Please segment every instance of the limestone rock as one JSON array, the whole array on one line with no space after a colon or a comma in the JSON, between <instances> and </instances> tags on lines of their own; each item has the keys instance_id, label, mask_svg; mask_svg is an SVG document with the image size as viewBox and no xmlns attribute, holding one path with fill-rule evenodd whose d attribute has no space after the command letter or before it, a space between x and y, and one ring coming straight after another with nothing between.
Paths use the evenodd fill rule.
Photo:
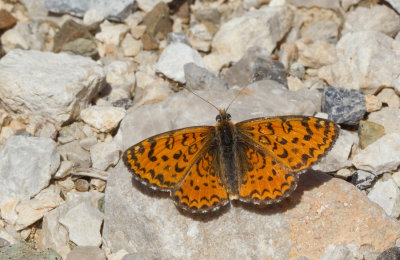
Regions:
<instances>
[{"instance_id":1,"label":"limestone rock","mask_svg":"<svg viewBox=\"0 0 400 260\"><path fill-rule=\"evenodd\" d=\"M17 49L10 52L0 60L0 98L6 109L14 113L22 114L52 121L61 124L77 117L82 109L89 105L92 99L103 86L105 75L102 68L89 58L69 55L65 53L56 54L48 52L30 51L25 51Z\"/></svg>"}]
</instances>

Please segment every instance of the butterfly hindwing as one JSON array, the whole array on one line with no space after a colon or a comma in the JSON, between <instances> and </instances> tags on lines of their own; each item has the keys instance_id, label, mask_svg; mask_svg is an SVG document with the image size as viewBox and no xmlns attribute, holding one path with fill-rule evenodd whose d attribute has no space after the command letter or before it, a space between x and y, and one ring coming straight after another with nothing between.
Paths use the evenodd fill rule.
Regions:
<instances>
[{"instance_id":1,"label":"butterfly hindwing","mask_svg":"<svg viewBox=\"0 0 400 260\"><path fill-rule=\"evenodd\" d=\"M212 149L204 153L198 161L194 163L192 167L179 187L172 191L171 195L176 203L179 207L194 213L202 213L214 210L228 203L229 201L227 192L221 180L218 162L216 159L216 150Z\"/></svg>"},{"instance_id":2,"label":"butterfly hindwing","mask_svg":"<svg viewBox=\"0 0 400 260\"><path fill-rule=\"evenodd\" d=\"M137 144L129 148L124 152L123 159L125 164L135 178L143 183L156 189L165 190L170 190L178 186L188 172L191 166L197 158L200 151L208 142L214 127L208 126L203 126L199 127L192 127L168 132L148 138Z\"/></svg>"},{"instance_id":3,"label":"butterfly hindwing","mask_svg":"<svg viewBox=\"0 0 400 260\"><path fill-rule=\"evenodd\" d=\"M298 179L297 174L290 172L288 172L284 169L270 156L266 155L252 147L245 145L241 145L238 149L242 174L239 186L239 198L241 201L250 202L257 204L268 204L277 202L289 196L294 190L296 188Z\"/></svg>"},{"instance_id":4,"label":"butterfly hindwing","mask_svg":"<svg viewBox=\"0 0 400 260\"><path fill-rule=\"evenodd\" d=\"M313 163L317 161L331 149L337 138L339 133L339 129L336 124L328 120L313 117L297 116L284 116L282 117L277 117L254 119L237 123L238 134L246 141L261 149L288 171L293 172L297 172L308 168Z\"/></svg>"}]
</instances>

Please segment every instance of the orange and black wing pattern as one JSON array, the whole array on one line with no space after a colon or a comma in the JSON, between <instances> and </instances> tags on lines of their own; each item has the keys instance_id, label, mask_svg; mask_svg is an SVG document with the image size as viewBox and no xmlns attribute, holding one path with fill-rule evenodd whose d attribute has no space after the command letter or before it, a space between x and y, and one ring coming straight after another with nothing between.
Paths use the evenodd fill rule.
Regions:
<instances>
[{"instance_id":1,"label":"orange and black wing pattern","mask_svg":"<svg viewBox=\"0 0 400 260\"><path fill-rule=\"evenodd\" d=\"M171 195L175 201L176 205L183 209L190 211L193 213L203 213L216 210L222 206L229 203L228 194L220 176L220 169L217 158L216 151L212 149L203 154L199 160L192 166L189 172L179 187L172 191Z\"/></svg>"},{"instance_id":2,"label":"orange and black wing pattern","mask_svg":"<svg viewBox=\"0 0 400 260\"><path fill-rule=\"evenodd\" d=\"M294 191L297 186L298 176L294 172L289 172L281 167L276 160L262 152L252 147L246 145L242 145L238 147L238 152L240 160L240 166L242 175L240 177L241 180L239 186L239 198L241 201L250 202L256 204L265 204L276 203L289 196Z\"/></svg>"},{"instance_id":3,"label":"orange and black wing pattern","mask_svg":"<svg viewBox=\"0 0 400 260\"><path fill-rule=\"evenodd\" d=\"M123 155L123 161L129 170L137 180L157 190L171 190L177 187L183 180L193 165L199 158L201 152L210 140L214 127L208 126L203 126L199 127L193 127L176 130L160 134L146 139L139 143L132 146L125 151Z\"/></svg>"},{"instance_id":4,"label":"orange and black wing pattern","mask_svg":"<svg viewBox=\"0 0 400 260\"><path fill-rule=\"evenodd\" d=\"M290 172L297 172L306 169L316 162L330 150L335 142L339 134L339 129L336 124L328 120L313 117L297 116L284 116L282 117L277 117L256 119L240 122L236 124L237 130L241 138L258 149L263 151L277 162L284 169Z\"/></svg>"}]
</instances>

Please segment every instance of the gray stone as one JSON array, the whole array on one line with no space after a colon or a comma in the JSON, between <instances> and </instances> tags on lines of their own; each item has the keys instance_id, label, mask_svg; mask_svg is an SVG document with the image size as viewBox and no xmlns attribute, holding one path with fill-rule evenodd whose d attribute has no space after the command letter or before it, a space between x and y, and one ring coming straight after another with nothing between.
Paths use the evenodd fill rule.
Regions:
<instances>
[{"instance_id":1,"label":"gray stone","mask_svg":"<svg viewBox=\"0 0 400 260\"><path fill-rule=\"evenodd\" d=\"M376 260L396 260L400 259L400 247L391 247L383 252L378 256ZM399 4L399 8L400 10L400 6Z\"/></svg>"},{"instance_id":2,"label":"gray stone","mask_svg":"<svg viewBox=\"0 0 400 260\"><path fill-rule=\"evenodd\" d=\"M341 88L328 87L324 89L322 100L322 112L329 114L329 119L337 123L347 125L358 125L360 120L363 119L366 112L366 107L364 101L364 95L361 91L355 90L349 90Z\"/></svg>"},{"instance_id":3,"label":"gray stone","mask_svg":"<svg viewBox=\"0 0 400 260\"><path fill-rule=\"evenodd\" d=\"M353 185L355 185L358 189L363 190L370 188L373 184L377 178L377 176L369 172L361 170L357 170L352 176L352 177L351 181Z\"/></svg>"},{"instance_id":4,"label":"gray stone","mask_svg":"<svg viewBox=\"0 0 400 260\"><path fill-rule=\"evenodd\" d=\"M393 179L390 174L385 174L383 178L377 181L368 194L368 198L372 201L376 203L383 208L388 216L395 218L399 217L400 213L400 190L399 188Z\"/></svg>"},{"instance_id":5,"label":"gray stone","mask_svg":"<svg viewBox=\"0 0 400 260\"><path fill-rule=\"evenodd\" d=\"M50 138L27 137L21 136L14 136L9 138L0 150L0 202L7 197L16 197L24 200L28 200L49 185L50 178L54 175L60 164L60 155L56 149L56 143Z\"/></svg>"},{"instance_id":6,"label":"gray stone","mask_svg":"<svg viewBox=\"0 0 400 260\"><path fill-rule=\"evenodd\" d=\"M85 150L80 146L79 141L75 140L75 141L64 144L58 147L58 150L63 158L74 163L74 168L89 168L91 165L91 160L89 152Z\"/></svg>"},{"instance_id":7,"label":"gray stone","mask_svg":"<svg viewBox=\"0 0 400 260\"><path fill-rule=\"evenodd\" d=\"M400 13L400 3L396 0L387 0L388 3L399 13Z\"/></svg>"},{"instance_id":8,"label":"gray stone","mask_svg":"<svg viewBox=\"0 0 400 260\"><path fill-rule=\"evenodd\" d=\"M262 59L259 61L270 61L270 64L272 64L272 61L270 57L270 53L266 50L260 47L251 47L247 49L245 55L241 59L228 69L225 70L222 75L223 80L227 82L230 87L237 86L244 87L256 80L255 79L255 74L254 76L256 64L260 65L260 62L257 62L258 59Z\"/></svg>"},{"instance_id":9,"label":"gray stone","mask_svg":"<svg viewBox=\"0 0 400 260\"><path fill-rule=\"evenodd\" d=\"M16 244L0 248L0 259L10 259L21 260L25 259L36 260L62 260L62 257L53 250L52 249L48 249L41 251L35 249L30 246L27 243L24 242Z\"/></svg>"},{"instance_id":10,"label":"gray stone","mask_svg":"<svg viewBox=\"0 0 400 260\"><path fill-rule=\"evenodd\" d=\"M56 0L45 0L45 7L50 11L56 13L67 13L71 14L75 16L83 17L86 11L93 9L100 13L107 19L121 22L132 12L134 3L136 1L126 0L111 1L109 0L93 0L89 1L65 0L60 1Z\"/></svg>"},{"instance_id":11,"label":"gray stone","mask_svg":"<svg viewBox=\"0 0 400 260\"><path fill-rule=\"evenodd\" d=\"M184 65L185 78L186 82L186 87L191 90L200 90L219 89L223 90L228 88L227 83L210 72L206 69L197 65L194 63L188 63Z\"/></svg>"},{"instance_id":12,"label":"gray stone","mask_svg":"<svg viewBox=\"0 0 400 260\"><path fill-rule=\"evenodd\" d=\"M90 154L93 165L91 166L94 168L102 170L106 170L111 166L115 166L119 160L120 156L120 149L116 144L115 142L101 142L94 145L90 148Z\"/></svg>"},{"instance_id":13,"label":"gray stone","mask_svg":"<svg viewBox=\"0 0 400 260\"><path fill-rule=\"evenodd\" d=\"M103 234L104 245L114 253L122 249L141 259L173 259L180 258L241 259L251 256L256 259L289 259L304 256L318 259L324 252L326 243L344 243L351 240L358 245L371 244L378 250L382 250L393 244L400 234L400 225L386 216L380 207L372 203L359 191L353 186L345 181L316 172L300 175L299 186L290 199L280 204L262 209L238 203L213 214L191 216L178 211L166 194L151 190L133 181L131 176L123 165L119 164L111 172L106 191L106 212ZM321 237L325 237L325 243L321 243ZM270 241L267 245L259 241Z\"/></svg>"},{"instance_id":14,"label":"gray stone","mask_svg":"<svg viewBox=\"0 0 400 260\"><path fill-rule=\"evenodd\" d=\"M99 248L94 246L76 246L78 247L74 247L67 257L66 260L106 260L106 258L103 251Z\"/></svg>"},{"instance_id":15,"label":"gray stone","mask_svg":"<svg viewBox=\"0 0 400 260\"><path fill-rule=\"evenodd\" d=\"M80 110L88 106L92 99L104 85L105 74L103 70L97 63L90 59L79 56L75 56L64 53L54 54L56 53L33 51L25 51L16 49L7 53L0 61L0 99L3 106L9 111L19 115L25 115L44 120L52 121L60 125L65 122L79 117Z\"/></svg>"},{"instance_id":16,"label":"gray stone","mask_svg":"<svg viewBox=\"0 0 400 260\"><path fill-rule=\"evenodd\" d=\"M98 209L93 207L87 202L83 202L70 208L65 215L61 216L59 220L61 224L62 224L68 229L70 240L79 246L94 246L99 247L101 244L101 237L100 230L103 220L103 215Z\"/></svg>"}]
</instances>

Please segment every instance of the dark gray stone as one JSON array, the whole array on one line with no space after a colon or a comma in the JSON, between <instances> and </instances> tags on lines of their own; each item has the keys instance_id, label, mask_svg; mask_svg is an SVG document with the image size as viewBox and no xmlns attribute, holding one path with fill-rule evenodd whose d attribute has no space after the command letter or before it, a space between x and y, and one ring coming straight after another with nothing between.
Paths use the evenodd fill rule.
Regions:
<instances>
[{"instance_id":1,"label":"dark gray stone","mask_svg":"<svg viewBox=\"0 0 400 260\"><path fill-rule=\"evenodd\" d=\"M377 176L373 174L366 171L360 170L358 170L352 175L352 179L351 180L352 184L356 186L358 189L363 190L370 188L377 178Z\"/></svg>"},{"instance_id":2,"label":"dark gray stone","mask_svg":"<svg viewBox=\"0 0 400 260\"><path fill-rule=\"evenodd\" d=\"M381 253L377 258L377 260L399 260L400 258L400 247L394 247L390 248Z\"/></svg>"},{"instance_id":3,"label":"dark gray stone","mask_svg":"<svg viewBox=\"0 0 400 260\"><path fill-rule=\"evenodd\" d=\"M273 80L278 82L287 87L286 72L284 66L280 61L276 60L272 60L268 59L268 60L260 58L257 58L254 63L252 74L254 78L253 77L253 82L256 81L265 80L263 79Z\"/></svg>"},{"instance_id":4,"label":"dark gray stone","mask_svg":"<svg viewBox=\"0 0 400 260\"><path fill-rule=\"evenodd\" d=\"M257 59L270 60L270 55L268 51L262 48L258 47L252 47L247 50L245 55L236 63L228 69L222 74L222 79L229 84L229 88L236 85L240 87L244 87L255 81L255 77L254 73L257 71L261 71L260 67L261 61L257 62L256 63ZM265 70L262 75L267 74Z\"/></svg>"},{"instance_id":5,"label":"dark gray stone","mask_svg":"<svg viewBox=\"0 0 400 260\"><path fill-rule=\"evenodd\" d=\"M329 119L339 124L342 124L352 126L358 125L359 121L363 119L366 112L366 108L364 100L364 95L361 91L357 90L351 90L329 86L323 90L322 101L322 112L329 114Z\"/></svg>"},{"instance_id":6,"label":"dark gray stone","mask_svg":"<svg viewBox=\"0 0 400 260\"><path fill-rule=\"evenodd\" d=\"M118 100L117 100L113 102L112 101L112 106L116 107L120 107L125 109L126 110L130 108L133 104L133 100L129 98L123 98Z\"/></svg>"}]
</instances>

